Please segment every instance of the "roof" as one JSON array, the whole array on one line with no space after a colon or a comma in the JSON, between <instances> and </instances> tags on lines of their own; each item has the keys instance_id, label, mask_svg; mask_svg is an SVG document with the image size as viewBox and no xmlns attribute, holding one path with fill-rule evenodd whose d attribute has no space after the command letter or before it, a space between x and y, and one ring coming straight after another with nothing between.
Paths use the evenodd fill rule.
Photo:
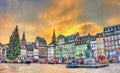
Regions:
<instances>
[{"instance_id":1,"label":"roof","mask_svg":"<svg viewBox=\"0 0 120 73\"><path fill-rule=\"evenodd\" d=\"M2 45L3 50L4 49L7 49L9 47L7 46L9 45L6 44Z\"/></svg>"},{"instance_id":2,"label":"roof","mask_svg":"<svg viewBox=\"0 0 120 73\"><path fill-rule=\"evenodd\" d=\"M99 38L103 37L103 33L99 33L95 36L98 38Z\"/></svg>"},{"instance_id":3,"label":"roof","mask_svg":"<svg viewBox=\"0 0 120 73\"><path fill-rule=\"evenodd\" d=\"M38 43L41 44L47 45L47 43L45 39L38 36L37 38L36 36L36 40L38 40Z\"/></svg>"},{"instance_id":4,"label":"roof","mask_svg":"<svg viewBox=\"0 0 120 73\"><path fill-rule=\"evenodd\" d=\"M65 41L68 42L70 42L70 40L75 40L76 38L79 34L80 33L75 33L77 34L70 35L65 37Z\"/></svg>"},{"instance_id":5,"label":"roof","mask_svg":"<svg viewBox=\"0 0 120 73\"><path fill-rule=\"evenodd\" d=\"M32 48L34 49L38 49L35 42L32 42Z\"/></svg>"},{"instance_id":6,"label":"roof","mask_svg":"<svg viewBox=\"0 0 120 73\"><path fill-rule=\"evenodd\" d=\"M27 51L33 51L33 48L31 43L27 44Z\"/></svg>"}]
</instances>

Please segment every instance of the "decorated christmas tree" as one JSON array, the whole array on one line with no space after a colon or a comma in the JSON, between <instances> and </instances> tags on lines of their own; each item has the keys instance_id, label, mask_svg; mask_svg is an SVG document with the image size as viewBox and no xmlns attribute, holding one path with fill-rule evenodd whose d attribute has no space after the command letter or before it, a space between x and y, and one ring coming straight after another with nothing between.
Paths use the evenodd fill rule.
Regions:
<instances>
[{"instance_id":1,"label":"decorated christmas tree","mask_svg":"<svg viewBox=\"0 0 120 73\"><path fill-rule=\"evenodd\" d=\"M10 35L9 45L7 51L7 57L9 60L13 60L19 57L21 49L20 40L18 29L18 26L16 26L16 27L11 36Z\"/></svg>"}]
</instances>

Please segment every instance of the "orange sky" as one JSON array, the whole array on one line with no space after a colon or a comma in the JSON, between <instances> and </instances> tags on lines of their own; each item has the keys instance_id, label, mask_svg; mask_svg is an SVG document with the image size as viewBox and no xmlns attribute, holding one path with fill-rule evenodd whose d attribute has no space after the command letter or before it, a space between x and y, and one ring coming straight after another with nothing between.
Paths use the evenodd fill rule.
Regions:
<instances>
[{"instance_id":1,"label":"orange sky","mask_svg":"<svg viewBox=\"0 0 120 73\"><path fill-rule=\"evenodd\" d=\"M0 0L0 42L3 43L7 43L9 42L9 38L15 27L17 24L19 27L20 37L22 37L22 34L24 30L26 33L26 38L28 42L34 42L37 35L46 39L48 43L50 43L52 36L53 31L54 29L56 30L56 34L57 36L61 34L66 36L69 35L73 34L77 32L82 36L82 35L86 35L88 33L95 35L95 34L103 31L103 27L111 25L119 24L120 22L120 14L119 16L120 8L120 1L118 0L110 0L112 1L106 0L35 0L37 1L29 0Z\"/></svg>"}]
</instances>

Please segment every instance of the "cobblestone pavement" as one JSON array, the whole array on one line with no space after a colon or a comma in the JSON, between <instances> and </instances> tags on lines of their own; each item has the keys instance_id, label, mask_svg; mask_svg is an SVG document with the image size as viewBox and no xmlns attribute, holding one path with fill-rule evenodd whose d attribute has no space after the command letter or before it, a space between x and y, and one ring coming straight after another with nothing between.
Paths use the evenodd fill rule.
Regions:
<instances>
[{"instance_id":1,"label":"cobblestone pavement","mask_svg":"<svg viewBox=\"0 0 120 73\"><path fill-rule=\"evenodd\" d=\"M58 65L43 64L29 64L31 65L23 64L0 64L0 73L120 73L120 64L110 64L110 66L108 67L100 68L96 69L92 69L88 68L90 69L86 68L77 68L69 69L71 68L66 68L65 65L57 64Z\"/></svg>"}]
</instances>

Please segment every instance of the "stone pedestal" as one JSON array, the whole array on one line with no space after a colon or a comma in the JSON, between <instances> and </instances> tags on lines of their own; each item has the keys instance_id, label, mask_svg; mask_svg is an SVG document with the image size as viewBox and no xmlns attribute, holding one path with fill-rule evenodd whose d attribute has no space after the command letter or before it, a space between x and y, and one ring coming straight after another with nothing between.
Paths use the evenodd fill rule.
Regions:
<instances>
[{"instance_id":1,"label":"stone pedestal","mask_svg":"<svg viewBox=\"0 0 120 73\"><path fill-rule=\"evenodd\" d=\"M84 65L92 65L96 64L96 62L94 58L89 58L84 60Z\"/></svg>"}]
</instances>

